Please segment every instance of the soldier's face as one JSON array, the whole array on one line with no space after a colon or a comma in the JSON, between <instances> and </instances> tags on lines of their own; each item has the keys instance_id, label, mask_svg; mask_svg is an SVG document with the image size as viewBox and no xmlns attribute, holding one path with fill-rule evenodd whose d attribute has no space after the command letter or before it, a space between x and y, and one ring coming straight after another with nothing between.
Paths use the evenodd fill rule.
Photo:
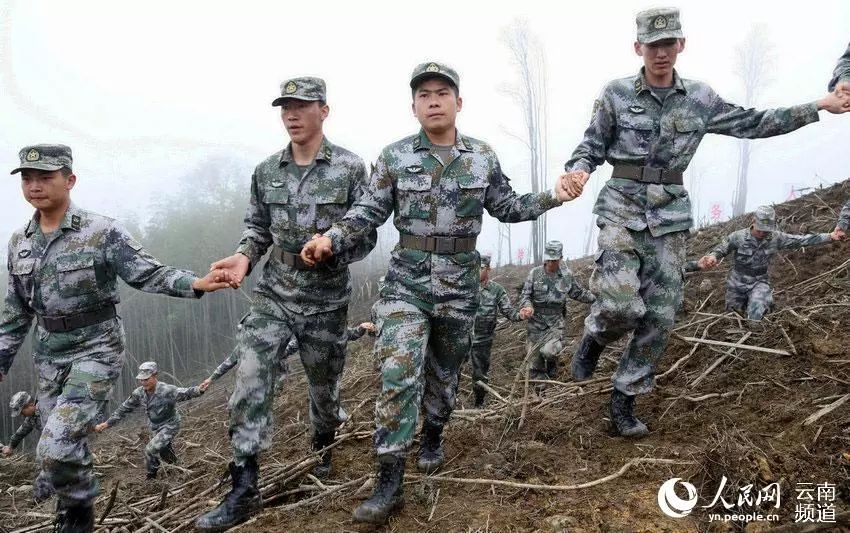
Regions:
<instances>
[{"instance_id":1,"label":"soldier's face","mask_svg":"<svg viewBox=\"0 0 850 533\"><path fill-rule=\"evenodd\" d=\"M454 90L450 83L440 78L436 78L425 81L417 87L413 95L412 109L418 121L426 131L436 133L443 133L455 127L456 117L462 106L462 99L456 95Z\"/></svg>"},{"instance_id":2,"label":"soldier's face","mask_svg":"<svg viewBox=\"0 0 850 533\"><path fill-rule=\"evenodd\" d=\"M24 197L35 209L49 211L66 206L70 198L70 191L75 184L76 179L75 175L64 176L60 170L50 171L31 169L26 169L21 172L21 184Z\"/></svg>"},{"instance_id":3,"label":"soldier's face","mask_svg":"<svg viewBox=\"0 0 850 533\"><path fill-rule=\"evenodd\" d=\"M490 272L490 267L482 267L480 271L480 282L484 283L488 281Z\"/></svg>"},{"instance_id":4,"label":"soldier's face","mask_svg":"<svg viewBox=\"0 0 850 533\"><path fill-rule=\"evenodd\" d=\"M151 377L144 379L140 379L139 382L140 384L146 392L151 392L155 389L157 382L157 375L152 375Z\"/></svg>"},{"instance_id":5,"label":"soldier's face","mask_svg":"<svg viewBox=\"0 0 850 533\"><path fill-rule=\"evenodd\" d=\"M761 240L765 238L769 235L769 232L760 230L758 230L753 227L751 231L753 236L757 239Z\"/></svg>"},{"instance_id":6,"label":"soldier's face","mask_svg":"<svg viewBox=\"0 0 850 533\"><path fill-rule=\"evenodd\" d=\"M677 59L678 54L684 49L685 39L681 39L671 38L658 41L648 44L643 44L635 41L635 50L637 54L643 58L646 70L654 76L659 77L663 77L671 74Z\"/></svg>"},{"instance_id":7,"label":"soldier's face","mask_svg":"<svg viewBox=\"0 0 850 533\"><path fill-rule=\"evenodd\" d=\"M322 126L329 113L329 107L316 101L305 101L293 99L286 99L281 106L281 117L291 141L296 144L304 144L322 136Z\"/></svg>"},{"instance_id":8,"label":"soldier's face","mask_svg":"<svg viewBox=\"0 0 850 533\"><path fill-rule=\"evenodd\" d=\"M21 411L21 415L26 417L30 417L34 415L36 410L36 408L35 404L28 404L22 408Z\"/></svg>"},{"instance_id":9,"label":"soldier's face","mask_svg":"<svg viewBox=\"0 0 850 533\"><path fill-rule=\"evenodd\" d=\"M544 263L544 269L549 273L553 273L557 270L559 266L560 260L545 260Z\"/></svg>"}]
</instances>

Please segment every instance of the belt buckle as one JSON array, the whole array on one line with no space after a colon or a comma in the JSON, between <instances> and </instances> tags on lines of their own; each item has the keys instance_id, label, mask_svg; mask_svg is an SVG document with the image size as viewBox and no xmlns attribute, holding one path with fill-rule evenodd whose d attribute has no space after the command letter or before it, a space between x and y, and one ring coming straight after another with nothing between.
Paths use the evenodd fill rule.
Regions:
<instances>
[{"instance_id":1,"label":"belt buckle","mask_svg":"<svg viewBox=\"0 0 850 533\"><path fill-rule=\"evenodd\" d=\"M454 238L441 238L437 237L435 240L435 252L438 254L445 254L454 253Z\"/></svg>"},{"instance_id":2,"label":"belt buckle","mask_svg":"<svg viewBox=\"0 0 850 533\"><path fill-rule=\"evenodd\" d=\"M661 169L650 167L643 167L642 176L643 180L649 183L661 183L663 169Z\"/></svg>"}]
</instances>

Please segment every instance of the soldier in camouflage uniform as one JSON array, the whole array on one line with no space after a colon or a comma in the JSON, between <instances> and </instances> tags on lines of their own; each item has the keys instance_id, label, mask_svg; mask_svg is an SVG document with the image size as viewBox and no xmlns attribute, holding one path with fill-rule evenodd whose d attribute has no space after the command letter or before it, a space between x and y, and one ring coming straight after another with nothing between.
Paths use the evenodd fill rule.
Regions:
<instances>
[{"instance_id":1,"label":"soldier in camouflage uniform","mask_svg":"<svg viewBox=\"0 0 850 533\"><path fill-rule=\"evenodd\" d=\"M585 334L573 359L572 369L575 379L590 379L603 348L630 331L634 332L613 378L614 386L611 402L612 420L622 436L644 436L649 430L634 415L634 395L648 393L654 386L654 367L665 350L673 320L682 298L682 270L688 228L692 226L691 207L687 192L682 185L682 176L705 133L712 133L744 138L762 138L787 133L818 120L819 109L839 114L850 110L850 101L831 93L816 102L765 111L745 109L725 101L705 83L680 78L673 67L685 44L677 9L665 8L638 13L635 52L643 57L644 67L636 75L610 82L595 103L591 120L583 139L566 164L565 187L583 186L596 167L607 161L613 165L612 177L602 188L594 208L600 230L595 270L589 286L597 298L585 323Z\"/></svg>"},{"instance_id":2,"label":"soldier in camouflage uniform","mask_svg":"<svg viewBox=\"0 0 850 533\"><path fill-rule=\"evenodd\" d=\"M62 531L86 531L92 527L92 504L99 488L93 474L87 435L108 397L124 361L124 331L116 310L119 297L117 277L138 290L194 299L209 291L227 286L228 274L223 271L210 272L205 278L161 264L112 219L81 209L70 202L70 191L77 179L73 173L71 149L63 145L35 145L21 149L19 169L24 196L37 210L30 223L14 233L9 243L7 265L10 274L0 326L0 381L5 376L32 323L36 322L32 351L39 379L38 404L45 425L36 452L44 473L59 497L58 527Z\"/></svg>"},{"instance_id":3,"label":"soldier in camouflage uniform","mask_svg":"<svg viewBox=\"0 0 850 533\"><path fill-rule=\"evenodd\" d=\"M182 388L158 380L158 365L154 362L145 362L140 365L136 378L141 383L114 413L104 422L95 426L95 431L99 433L116 425L139 406L144 406L152 435L145 449L146 478L155 479L160 465L160 458L171 465L178 460L173 448L173 441L180 429L180 416L175 404L202 396L204 391L198 386Z\"/></svg>"},{"instance_id":4,"label":"soldier in camouflage uniform","mask_svg":"<svg viewBox=\"0 0 850 533\"><path fill-rule=\"evenodd\" d=\"M8 445L3 447L2 454L7 457L12 455L14 450L23 440L28 435L35 429L41 434L42 426L41 416L37 407L37 403L32 398L28 392L20 391L12 397L9 405L13 417L17 417L21 416L25 419L12 436Z\"/></svg>"},{"instance_id":5,"label":"soldier in camouflage uniform","mask_svg":"<svg viewBox=\"0 0 850 533\"><path fill-rule=\"evenodd\" d=\"M776 224L774 208L763 206L756 210L752 226L732 233L724 238L721 243L699 261L699 268L703 270L715 267L721 259L734 252L734 264L729 273L726 285L726 309L736 311L746 315L749 320L761 320L766 313L770 311L773 303L773 294L768 272L771 261L779 251L818 245L840 240L840 232L802 235L791 235L779 231Z\"/></svg>"},{"instance_id":6,"label":"soldier in camouflage uniform","mask_svg":"<svg viewBox=\"0 0 850 533\"><path fill-rule=\"evenodd\" d=\"M568 298L591 305L595 300L595 296L589 291L580 286L567 266L562 263L562 243L558 241L550 241L545 244L544 265L533 268L529 273L522 289L520 304L522 318L527 318L527 350L532 352L529 370L530 378L534 380L552 380L556 378L558 357L563 349L563 337L565 330L566 307ZM545 383L538 383L534 386L539 394L545 387Z\"/></svg>"},{"instance_id":7,"label":"soldier in camouflage uniform","mask_svg":"<svg viewBox=\"0 0 850 533\"><path fill-rule=\"evenodd\" d=\"M305 246L301 258L308 262L321 262L346 253L395 212L394 224L400 233L400 242L392 252L386 282L376 307L378 334L375 349L382 359L382 390L377 399L375 443L380 471L373 496L354 511L355 520L382 523L403 500L401 487L406 453L412 443L421 405L424 416L417 467L429 473L443 464L442 432L454 406L458 369L470 349L473 325L479 298L479 256L475 249L484 209L503 223L534 219L567 199L559 182L560 197L551 192L517 196L503 173L495 153L486 143L456 132L455 119L461 105L457 72L444 65L432 62L416 66L410 82L414 112L423 130L384 148L378 159L367 191L349 212L328 231Z\"/></svg>"},{"instance_id":8,"label":"soldier in camouflage uniform","mask_svg":"<svg viewBox=\"0 0 850 533\"><path fill-rule=\"evenodd\" d=\"M842 56L838 61L832 77L828 85L828 90L837 92L850 94L850 43Z\"/></svg>"},{"instance_id":9,"label":"soldier in camouflage uniform","mask_svg":"<svg viewBox=\"0 0 850 533\"><path fill-rule=\"evenodd\" d=\"M271 255L254 290L254 301L238 335L237 356L239 363L235 387L229 402L231 443L235 460L230 465L233 488L218 507L198 518L195 526L202 530L219 530L244 521L262 506L257 482L259 453L271 446L272 405L279 347L295 336L307 378L311 420L313 427L312 450L326 449L313 474L326 478L331 472L331 451L326 448L334 442L337 427L348 417L340 404L339 385L346 356L346 325L351 286L348 264L363 258L374 246L378 234L372 230L357 247L330 263L312 269L298 257L302 246L313 236L330 228L359 198L366 181L366 168L362 158L330 142L321 130L328 113L325 82L319 78L301 77L282 82L280 95L271 105L281 107L281 117L291 141L288 146L261 162L254 171L244 233L235 254L213 264L213 268L226 268L239 283L270 249Z\"/></svg>"},{"instance_id":10,"label":"soldier in camouflage uniform","mask_svg":"<svg viewBox=\"0 0 850 533\"><path fill-rule=\"evenodd\" d=\"M474 329L471 348L469 354L471 360L473 384L474 405L477 409L483 407L487 391L477 383L479 382L487 383L491 357L491 351L499 313L510 321L517 322L521 320L518 312L512 305L509 297L504 287L498 283L489 279L491 268L491 256L481 254L480 287L479 303L475 314Z\"/></svg>"}]
</instances>

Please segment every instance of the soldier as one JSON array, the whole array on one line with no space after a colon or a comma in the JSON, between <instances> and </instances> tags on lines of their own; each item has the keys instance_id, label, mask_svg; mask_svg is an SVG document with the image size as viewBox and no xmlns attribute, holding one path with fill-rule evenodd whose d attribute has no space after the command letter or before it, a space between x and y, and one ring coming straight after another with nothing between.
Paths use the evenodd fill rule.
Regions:
<instances>
[{"instance_id":1,"label":"soldier","mask_svg":"<svg viewBox=\"0 0 850 533\"><path fill-rule=\"evenodd\" d=\"M773 294L768 272L771 261L779 251L818 245L840 240L839 230L828 233L801 235L792 235L780 232L776 224L774 208L767 206L761 206L755 212L754 221L750 228L738 230L726 236L718 246L699 260L699 268L703 270L715 267L718 261L734 251L734 264L729 273L726 286L726 310L739 312L746 315L749 320L761 320L766 313L770 311L773 303Z\"/></svg>"},{"instance_id":2,"label":"soldier","mask_svg":"<svg viewBox=\"0 0 850 533\"><path fill-rule=\"evenodd\" d=\"M850 43L848 46L841 58L840 57L834 71L833 76L828 85L828 90L838 93L843 93L846 95L850 95Z\"/></svg>"},{"instance_id":3,"label":"soldier","mask_svg":"<svg viewBox=\"0 0 850 533\"><path fill-rule=\"evenodd\" d=\"M596 167L607 160L614 166L612 177L601 190L594 209L600 229L595 271L591 278L590 289L597 297L585 322L585 332L571 364L575 379L590 379L605 346L634 331L612 381L611 418L620 436L639 437L649 433L645 425L633 415L635 395L648 393L654 388L654 369L667 344L671 326L682 299L681 269L685 259L685 242L692 223L690 202L681 177L706 132L745 138L761 138L787 133L817 120L820 108L837 114L850 110L850 100L831 93L817 101L792 107L760 111L729 104L704 83L680 78L673 67L685 44L677 8L646 10L637 15L637 40L633 47L645 64L637 75L609 82L594 106L591 121L583 139L566 165L565 187L575 193L571 185L583 186Z\"/></svg>"},{"instance_id":4,"label":"soldier","mask_svg":"<svg viewBox=\"0 0 850 533\"><path fill-rule=\"evenodd\" d=\"M558 357L563 349L562 339L565 329L566 304L568 298L591 305L596 299L592 293L578 284L568 267L562 263L562 243L558 241L550 241L545 244L544 265L533 268L529 273L523 286L520 307L520 316L527 321L527 350L532 352L529 370L530 378L534 380L552 380L556 378ZM545 383L536 383L535 388L539 394L545 387Z\"/></svg>"},{"instance_id":5,"label":"soldier","mask_svg":"<svg viewBox=\"0 0 850 533\"><path fill-rule=\"evenodd\" d=\"M13 417L17 417L21 416L25 419L12 436L8 445L3 447L2 454L7 457L11 456L14 452L14 450L23 440L30 433L35 429L41 434L42 426L41 416L38 410L36 401L26 391L19 391L11 399L9 406Z\"/></svg>"},{"instance_id":6,"label":"soldier","mask_svg":"<svg viewBox=\"0 0 850 533\"><path fill-rule=\"evenodd\" d=\"M158 368L157 363L150 361L140 364L136 378L140 384L123 403L106 421L95 426L95 431L99 433L116 425L139 406L144 406L152 435L145 449L146 478L150 480L156 478L161 459L170 464L178 462L173 447L173 441L180 429L180 415L176 408L177 403L201 396L205 392L198 386L184 388L158 381Z\"/></svg>"},{"instance_id":7,"label":"soldier","mask_svg":"<svg viewBox=\"0 0 850 533\"><path fill-rule=\"evenodd\" d=\"M334 442L336 429L347 417L340 403L339 384L346 356L347 307L352 292L348 264L366 256L377 240L374 230L355 249L316 269L302 262L298 253L309 238L330 228L333 221L339 220L360 196L367 177L363 159L331 142L323 135L323 124L329 113L324 80L306 76L283 81L280 95L271 105L281 107L281 117L291 143L256 166L252 180L250 204L245 219L246 228L235 254L213 264L211 268L226 268L238 284L271 248L271 253L255 289L254 301L238 335L238 370L234 392L230 399L230 437L234 458L230 466L233 488L218 507L198 518L196 525L200 530L219 530L242 522L262 506L257 482L259 453L271 445L272 402L278 349L295 336L308 383L313 450L325 450L313 474L326 478L331 472L331 450L326 448Z\"/></svg>"},{"instance_id":8,"label":"soldier","mask_svg":"<svg viewBox=\"0 0 850 533\"><path fill-rule=\"evenodd\" d=\"M122 324L115 307L119 301L118 276L135 289L178 297L199 298L203 292L228 287L229 273L216 270L199 279L193 273L162 265L112 219L82 209L71 203L70 192L76 183L70 147L62 145L34 145L20 150L20 166L11 172L20 174L24 198L37 209L31 221L11 236L8 251L9 280L3 313L0 319L0 381L6 376L32 322L36 321L32 351L39 378L38 404L45 425L37 448L37 457L47 478L58 494L57 530L64 531L89 531L93 524L92 504L98 492L87 435L108 397L123 364L125 343Z\"/></svg>"},{"instance_id":9,"label":"soldier","mask_svg":"<svg viewBox=\"0 0 850 533\"><path fill-rule=\"evenodd\" d=\"M519 313L514 308L504 287L498 283L490 280L491 264L491 256L481 254L480 259L481 266L480 275L480 294L478 307L475 315L474 330L469 358L471 359L474 399L474 407L483 408L487 391L478 384L479 382L487 383L490 365L492 345L499 312L509 320L515 322L520 321Z\"/></svg>"},{"instance_id":10,"label":"soldier","mask_svg":"<svg viewBox=\"0 0 850 533\"><path fill-rule=\"evenodd\" d=\"M442 63L428 62L415 67L411 79L412 109L422 127L420 132L387 146L380 154L367 191L354 207L328 231L308 243L300 255L307 264L319 263L346 253L395 212L394 224L400 233L400 241L393 251L381 298L376 305L378 332L375 349L382 359L382 389L377 399L375 444L380 471L373 496L354 511L355 520L383 524L391 511L403 503L402 486L405 456L412 443L421 404L425 412L417 468L430 473L443 464L442 433L454 406L458 369L470 349L474 319L479 297L479 257L475 247L484 209L503 223L534 219L568 199L559 181L557 192L516 195L503 173L495 153L487 144L457 132L454 121L462 106L457 72ZM424 386L418 380L425 373Z\"/></svg>"}]
</instances>

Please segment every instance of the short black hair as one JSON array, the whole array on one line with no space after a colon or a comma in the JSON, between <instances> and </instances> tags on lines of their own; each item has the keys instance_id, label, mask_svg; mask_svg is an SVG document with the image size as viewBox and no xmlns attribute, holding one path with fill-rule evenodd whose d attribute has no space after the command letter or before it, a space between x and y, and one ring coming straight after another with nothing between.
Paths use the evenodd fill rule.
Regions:
<instances>
[{"instance_id":1,"label":"short black hair","mask_svg":"<svg viewBox=\"0 0 850 533\"><path fill-rule=\"evenodd\" d=\"M459 89L451 80L444 76L437 74L428 76L424 76L418 80L418 82L415 87L412 88L411 96L415 97L416 92L421 85L426 82L431 80L438 79L446 81L454 93L456 98L459 97Z\"/></svg>"}]
</instances>

